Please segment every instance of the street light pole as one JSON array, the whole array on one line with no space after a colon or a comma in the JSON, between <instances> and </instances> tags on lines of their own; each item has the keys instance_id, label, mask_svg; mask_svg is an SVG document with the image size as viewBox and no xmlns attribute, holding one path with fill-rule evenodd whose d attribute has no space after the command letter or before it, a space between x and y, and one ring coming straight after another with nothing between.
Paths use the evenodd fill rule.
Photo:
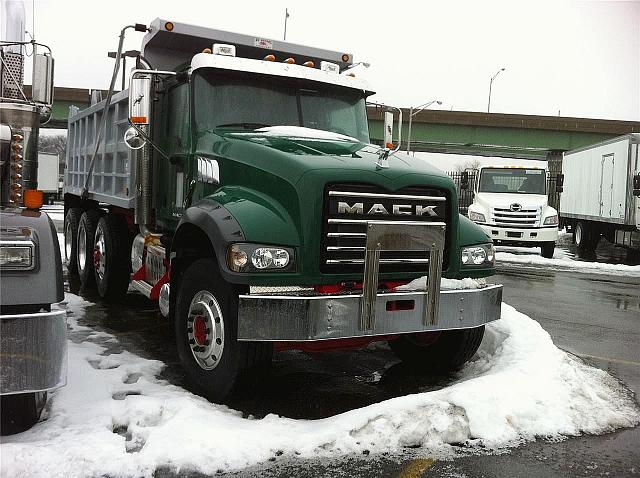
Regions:
<instances>
[{"instance_id":1,"label":"street light pole","mask_svg":"<svg viewBox=\"0 0 640 478\"><path fill-rule=\"evenodd\" d=\"M411 146L412 119L414 115L425 109L434 103L441 105L443 101L437 100L433 100L431 101L415 107L415 112L413 105L410 109L408 129L407 146L407 154L409 154Z\"/></svg>"},{"instance_id":2,"label":"street light pole","mask_svg":"<svg viewBox=\"0 0 640 478\"><path fill-rule=\"evenodd\" d=\"M489 91L488 102L487 113L491 112L490 111L491 94L492 90L492 84L496 77L503 71L505 71L504 67L499 70L492 76L490 80Z\"/></svg>"}]
</instances>

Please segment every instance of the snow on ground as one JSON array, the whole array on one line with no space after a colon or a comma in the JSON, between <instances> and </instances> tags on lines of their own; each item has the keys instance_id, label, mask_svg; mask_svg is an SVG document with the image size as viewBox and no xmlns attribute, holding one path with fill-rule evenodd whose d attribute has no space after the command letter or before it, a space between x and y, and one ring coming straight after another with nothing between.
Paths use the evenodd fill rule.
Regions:
<instances>
[{"instance_id":1,"label":"snow on ground","mask_svg":"<svg viewBox=\"0 0 640 478\"><path fill-rule=\"evenodd\" d=\"M572 260L568 254L558 250L554 253L554 258L544 258L532 250L527 248L516 248L496 247L496 264L499 268L502 265L537 266L541 266L545 268L559 270L575 270L580 272L598 274L613 274L635 277L640 277L640 265L636 266ZM527 255L526 252L532 252Z\"/></svg>"},{"instance_id":2,"label":"snow on ground","mask_svg":"<svg viewBox=\"0 0 640 478\"><path fill-rule=\"evenodd\" d=\"M0 452L2 477L151 476L156 467L165 466L177 472L196 471L210 475L219 470L240 469L281 454L287 459L299 457L325 457L364 452L402 452L403 448L420 446L424 455L449 456L460 450L467 452L494 450L519 444L540 437L555 439L583 433L599 434L639 423L640 413L632 396L617 380L556 348L548 335L537 322L503 303L502 319L487 326L485 337L475 360L462 371L456 384L440 390L400 397L321 420L296 420L269 415L262 419L243 418L241 414L224 406L216 405L156 378L164 364L128 353L106 355L103 344L116 338L78 325L78 321L88 303L76 296L67 295L70 328L68 385L52 394L43 422L21 434L3 438Z\"/></svg>"}]
</instances>

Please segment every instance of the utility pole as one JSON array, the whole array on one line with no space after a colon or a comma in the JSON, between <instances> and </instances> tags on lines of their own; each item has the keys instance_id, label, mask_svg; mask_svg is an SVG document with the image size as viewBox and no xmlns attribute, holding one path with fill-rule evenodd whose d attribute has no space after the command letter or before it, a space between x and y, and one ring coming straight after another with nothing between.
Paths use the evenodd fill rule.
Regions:
<instances>
[{"instance_id":1,"label":"utility pole","mask_svg":"<svg viewBox=\"0 0 640 478\"><path fill-rule=\"evenodd\" d=\"M284 31L283 40L286 41L287 27L287 21L289 17L288 8L285 8L285 14L284 27Z\"/></svg>"}]
</instances>

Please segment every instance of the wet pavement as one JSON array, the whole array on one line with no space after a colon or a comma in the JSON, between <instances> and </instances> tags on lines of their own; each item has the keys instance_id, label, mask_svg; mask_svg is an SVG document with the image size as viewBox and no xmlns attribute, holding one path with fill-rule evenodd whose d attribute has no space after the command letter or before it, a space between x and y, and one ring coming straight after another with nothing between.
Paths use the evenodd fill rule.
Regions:
<instances>
[{"instance_id":1,"label":"wet pavement","mask_svg":"<svg viewBox=\"0 0 640 478\"><path fill-rule=\"evenodd\" d=\"M609 372L621 380L636 394L640 391L640 279L618 275L593 275L582 272L544 270L540 267L523 269L514 264L504 264L493 281L504 284L504 301L540 322L558 346ZM244 385L228 404L233 408L242 411L245 416L261 417L272 413L292 418L315 419L326 417L398 396L441 388L455 381L455 376L427 376L401 365L385 344L380 343L363 350L312 354L292 351L276 353L270 370L257 376L247 377ZM328 462L315 460L271 461L229 476L315 477L320 476L417 476L486 477L601 476L633 476L640 473L640 427L606 435L571 438L558 444L541 441L528 444L499 455L478 455L459 457L452 461L433 461L418 449L408 450L401 456L394 455L347 457ZM96 304L88 307L80 324L115 335L120 342L109 344L111 354L126 350L167 364L161 377L176 385L187 386L177 359L172 328L153 305L139 294L129 293L125 303L116 306L100 303L92 291L78 290L78 284L67 280L69 290ZM625 252L602 242L592 260L628 263ZM569 258L576 254L567 234L558 248L556 257ZM158 470L155 476L174 476L170 471ZM524 249L509 252L529 254L534 251Z\"/></svg>"}]
</instances>

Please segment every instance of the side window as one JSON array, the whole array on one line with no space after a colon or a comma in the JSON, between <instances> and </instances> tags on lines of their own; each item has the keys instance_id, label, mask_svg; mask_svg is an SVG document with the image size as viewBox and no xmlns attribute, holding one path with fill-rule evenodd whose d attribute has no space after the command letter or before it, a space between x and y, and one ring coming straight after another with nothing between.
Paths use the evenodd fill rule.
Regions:
<instances>
[{"instance_id":1,"label":"side window","mask_svg":"<svg viewBox=\"0 0 640 478\"><path fill-rule=\"evenodd\" d=\"M167 135L168 147L169 153L185 153L189 151L189 143L190 139L189 128L190 121L189 106L189 92L188 83L183 83L174 87L169 91L168 100Z\"/></svg>"}]
</instances>

